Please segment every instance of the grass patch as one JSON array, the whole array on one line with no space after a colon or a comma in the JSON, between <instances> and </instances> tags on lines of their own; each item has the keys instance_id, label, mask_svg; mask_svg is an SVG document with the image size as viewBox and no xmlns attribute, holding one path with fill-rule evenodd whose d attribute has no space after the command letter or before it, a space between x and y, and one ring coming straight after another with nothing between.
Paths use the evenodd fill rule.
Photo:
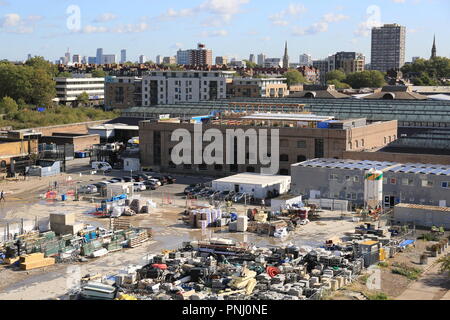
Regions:
<instances>
[{"instance_id":1,"label":"grass patch","mask_svg":"<svg viewBox=\"0 0 450 320\"><path fill-rule=\"evenodd\" d=\"M440 240L440 236L438 234L434 233L425 233L418 237L419 240L430 241L438 241Z\"/></svg>"},{"instance_id":2,"label":"grass patch","mask_svg":"<svg viewBox=\"0 0 450 320\"><path fill-rule=\"evenodd\" d=\"M389 263L387 262L380 262L379 261L378 266L382 268L386 268L389 267Z\"/></svg>"},{"instance_id":3,"label":"grass patch","mask_svg":"<svg viewBox=\"0 0 450 320\"><path fill-rule=\"evenodd\" d=\"M384 293L382 292L378 292L380 293L370 294L372 295L367 295L367 298L370 300L389 300L388 296Z\"/></svg>"},{"instance_id":4,"label":"grass patch","mask_svg":"<svg viewBox=\"0 0 450 320\"><path fill-rule=\"evenodd\" d=\"M368 279L370 276L371 275L363 275L361 276L360 276L358 280L363 284L365 285L367 283Z\"/></svg>"},{"instance_id":5,"label":"grass patch","mask_svg":"<svg viewBox=\"0 0 450 320\"><path fill-rule=\"evenodd\" d=\"M421 269L417 268L411 267L405 264L394 264L393 266L392 273L397 274L404 276L410 280L417 280L422 273L423 272Z\"/></svg>"}]
</instances>

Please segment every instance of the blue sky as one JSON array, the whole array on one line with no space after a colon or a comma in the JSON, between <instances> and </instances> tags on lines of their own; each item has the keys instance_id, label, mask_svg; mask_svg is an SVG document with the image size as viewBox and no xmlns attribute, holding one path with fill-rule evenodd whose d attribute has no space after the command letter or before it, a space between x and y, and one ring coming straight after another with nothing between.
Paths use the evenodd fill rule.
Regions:
<instances>
[{"instance_id":1,"label":"blue sky","mask_svg":"<svg viewBox=\"0 0 450 320\"><path fill-rule=\"evenodd\" d=\"M289 52L292 62L298 61L299 53L311 53L316 60L338 51L362 51L370 62L370 27L382 23L398 23L407 26L407 60L414 56L429 57L434 33L436 34L438 55L450 57L450 43L448 33L450 26L450 0L305 0L301 1L281 0L192 0L188 1L174 0L104 0L100 1L90 0L0 0L0 59L23 60L28 54L41 55L51 60L58 59L69 47L72 54L95 56L96 47L104 47L104 53L119 54L122 48L127 49L128 60L135 61L141 53L153 61L158 54L165 56L174 55L178 48L194 48L199 41L213 49L213 56L222 55L246 59L250 53L265 53L270 57L282 57L285 39L289 42Z\"/></svg>"}]
</instances>

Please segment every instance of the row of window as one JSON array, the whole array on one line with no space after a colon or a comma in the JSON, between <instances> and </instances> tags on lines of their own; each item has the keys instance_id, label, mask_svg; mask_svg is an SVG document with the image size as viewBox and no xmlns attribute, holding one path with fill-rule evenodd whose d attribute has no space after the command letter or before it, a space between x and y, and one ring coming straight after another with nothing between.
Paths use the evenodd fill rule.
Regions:
<instances>
[{"instance_id":1,"label":"row of window","mask_svg":"<svg viewBox=\"0 0 450 320\"><path fill-rule=\"evenodd\" d=\"M383 180L383 184L387 184L396 185L399 183L404 186L414 186L414 179L408 178L402 178L401 181L398 181L397 178L384 178ZM430 180L421 180L421 186L423 187L430 188L434 187L434 182ZM360 181L360 177L358 176L346 176L344 181L359 183ZM335 181L339 180L339 176L340 175L331 173L329 177L329 180ZM450 182L441 182L441 188L448 189L450 189Z\"/></svg>"},{"instance_id":2,"label":"row of window","mask_svg":"<svg viewBox=\"0 0 450 320\"><path fill-rule=\"evenodd\" d=\"M208 165L204 164L201 164L197 166L200 171L207 171L208 169ZM224 169L224 165L217 164L215 165L214 166L214 170L217 171L223 171ZM238 165L229 165L229 171L234 172L238 172ZM251 166L247 166L249 167L246 167L246 172L250 173L254 173L256 172L256 168ZM289 169L280 169L279 174L282 175L289 175ZM184 164L183 167L184 170L191 170L193 169L193 165L189 164ZM169 162L169 168L175 169L177 167L173 162Z\"/></svg>"}]
</instances>

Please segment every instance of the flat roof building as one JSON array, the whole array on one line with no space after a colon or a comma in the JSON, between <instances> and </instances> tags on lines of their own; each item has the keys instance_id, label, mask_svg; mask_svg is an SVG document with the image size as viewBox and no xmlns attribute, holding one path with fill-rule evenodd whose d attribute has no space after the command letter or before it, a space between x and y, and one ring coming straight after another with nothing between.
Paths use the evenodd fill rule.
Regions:
<instances>
[{"instance_id":1,"label":"flat roof building","mask_svg":"<svg viewBox=\"0 0 450 320\"><path fill-rule=\"evenodd\" d=\"M292 193L301 194L312 199L329 199L348 200L358 205L364 205L364 176L367 170L373 169L384 171L383 190L383 205L389 209L399 203L408 203L425 205L450 206L450 166L415 163L402 163L383 161L374 161L342 160L329 158L327 159L313 159L292 165L291 171L292 181Z\"/></svg>"},{"instance_id":2,"label":"flat roof building","mask_svg":"<svg viewBox=\"0 0 450 320\"><path fill-rule=\"evenodd\" d=\"M248 129L255 130L257 137L261 130L279 129L279 160L279 175L290 175L290 166L295 163L314 158L330 157L342 158L344 152L351 150L363 150L382 147L397 138L397 121L379 122L368 124L365 119L353 119L337 120L332 117L317 116L305 113L265 113L251 112L251 106L246 113L244 106L241 106L241 113L225 112L216 117L212 117L202 125L202 134L209 129L216 129L223 134L224 150L227 150L225 145L226 141L225 136L232 130L243 129L246 133ZM174 172L206 174L221 176L242 172L259 173L264 166L258 160L256 164L250 164L251 152L249 147L250 139L244 139L246 154L245 164L227 163L227 153L220 154L222 161L211 165L187 163L178 166L173 163L171 157L172 149L179 143L171 140L172 133L178 129L185 130L194 136L194 125L192 121L182 121L178 119L177 123L153 120L140 122L139 129L142 167L146 167ZM237 152L228 156L235 157ZM207 144L201 146L203 151Z\"/></svg>"},{"instance_id":3,"label":"flat roof building","mask_svg":"<svg viewBox=\"0 0 450 320\"><path fill-rule=\"evenodd\" d=\"M272 98L286 97L289 93L286 81L286 78L235 78L232 82L227 84L227 97L261 97L263 98L268 97Z\"/></svg>"},{"instance_id":4,"label":"flat roof building","mask_svg":"<svg viewBox=\"0 0 450 320\"><path fill-rule=\"evenodd\" d=\"M83 93L87 93L90 101L94 103L98 103L103 102L104 98L105 82L105 78L100 78L78 77L68 78L59 77L55 78L56 86L56 98L52 101L62 104L72 104L76 102L78 97Z\"/></svg>"}]
</instances>

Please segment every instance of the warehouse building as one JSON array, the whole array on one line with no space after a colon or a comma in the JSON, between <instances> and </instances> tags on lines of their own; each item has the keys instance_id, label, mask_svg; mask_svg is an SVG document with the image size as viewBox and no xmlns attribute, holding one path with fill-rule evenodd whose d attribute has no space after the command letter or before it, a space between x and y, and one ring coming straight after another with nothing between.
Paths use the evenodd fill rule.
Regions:
<instances>
[{"instance_id":1,"label":"warehouse building","mask_svg":"<svg viewBox=\"0 0 450 320\"><path fill-rule=\"evenodd\" d=\"M434 226L440 227L444 227L446 230L450 229L450 207L444 207L421 205L416 205L404 203L400 203L394 207L394 223L399 224L412 224L418 227L423 227L430 228Z\"/></svg>"},{"instance_id":2,"label":"warehouse building","mask_svg":"<svg viewBox=\"0 0 450 320\"><path fill-rule=\"evenodd\" d=\"M447 207L450 206L450 166L423 164L405 164L389 162L325 159L315 159L292 165L292 193L301 194L312 199L331 199L348 200L357 205L364 205L364 178L365 172L373 168L384 172L383 183L383 206L389 208L399 203L406 203Z\"/></svg>"},{"instance_id":3,"label":"warehouse building","mask_svg":"<svg viewBox=\"0 0 450 320\"><path fill-rule=\"evenodd\" d=\"M263 175L252 173L243 173L212 181L212 188L216 191L233 191L237 193L246 193L253 196L257 199L264 199L268 197L271 192L272 195L274 190L278 194L284 194L289 191L291 183L291 177L287 176Z\"/></svg>"},{"instance_id":4,"label":"warehouse building","mask_svg":"<svg viewBox=\"0 0 450 320\"><path fill-rule=\"evenodd\" d=\"M379 122L368 124L365 119L350 119L338 120L328 116L318 116L306 113L264 113L245 111L242 107L240 113L223 113L218 120L212 119L202 126L203 133L209 129L217 129L223 134L224 145L220 163L209 164L203 163L199 164L187 163L178 166L172 162L171 154L173 149L180 142L171 140L173 132L178 129L185 130L194 138L194 125L191 120L174 122L151 120L140 122L139 126L141 161L143 167L153 168L154 170L169 171L175 173L193 173L217 176L226 176L242 172L260 173L265 166L261 165L261 161L249 161L257 157L257 153L251 150L250 138L259 139L261 130L279 129L279 159L273 160L279 162L279 175L290 175L291 165L308 159L321 158L343 158L344 151L369 150L382 147L393 141L397 138L397 121ZM226 137L230 130L242 129L250 135L242 142L240 138L237 143L245 143L245 163L238 163L235 159L232 164L227 159ZM236 151L229 156L236 158ZM256 134L251 133L247 130L255 130ZM206 148L209 145L205 143L202 148ZM193 149L189 151L193 156Z\"/></svg>"}]
</instances>

